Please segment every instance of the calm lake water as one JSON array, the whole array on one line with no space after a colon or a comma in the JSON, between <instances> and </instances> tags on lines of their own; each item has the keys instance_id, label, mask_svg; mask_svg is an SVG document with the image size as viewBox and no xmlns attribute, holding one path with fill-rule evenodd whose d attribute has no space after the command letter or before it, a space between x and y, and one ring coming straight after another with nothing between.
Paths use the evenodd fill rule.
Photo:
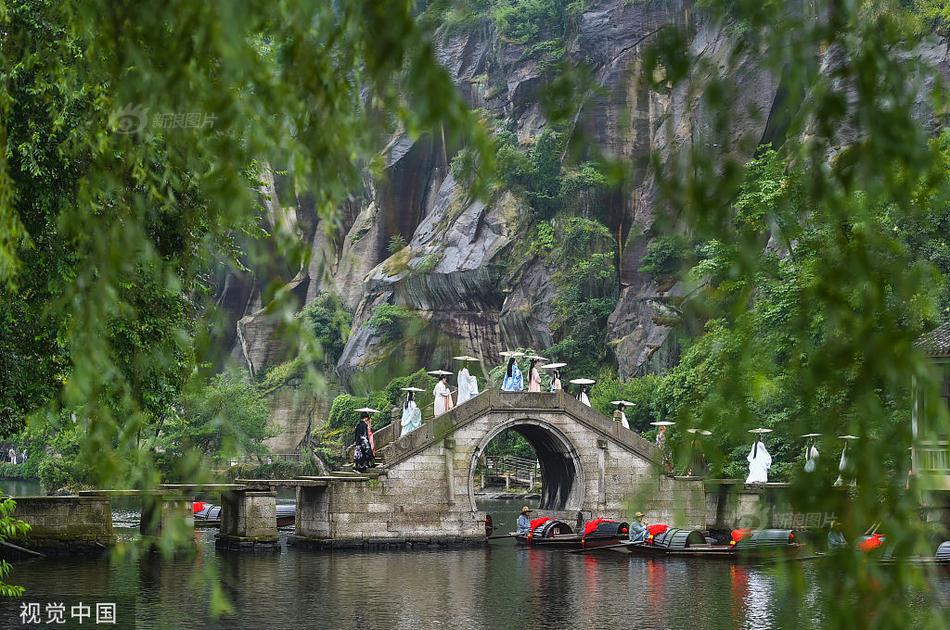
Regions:
<instances>
[{"instance_id":1,"label":"calm lake water","mask_svg":"<svg viewBox=\"0 0 950 630\"><path fill-rule=\"evenodd\" d=\"M509 540L495 540L485 547L423 552L316 552L282 548L280 553L224 553L213 550L213 531L196 530L198 553L195 558L168 560L152 557L135 561L112 559L48 559L18 564L11 580L28 588L24 602L116 602L119 619L135 614L136 624L116 627L192 629L393 628L716 628L814 628L821 622L816 613L822 579L813 563L799 563L791 573L774 567L745 567L716 562L640 559L614 552L579 554L519 547ZM216 570L233 604L236 616L213 619L208 614L209 586L198 577L210 569ZM511 530L520 503L496 501L482 507L492 513L499 532ZM0 627L21 627L18 605L0 605ZM950 578L938 579L938 596L950 615ZM792 592L804 583L804 596Z\"/></svg>"}]
</instances>

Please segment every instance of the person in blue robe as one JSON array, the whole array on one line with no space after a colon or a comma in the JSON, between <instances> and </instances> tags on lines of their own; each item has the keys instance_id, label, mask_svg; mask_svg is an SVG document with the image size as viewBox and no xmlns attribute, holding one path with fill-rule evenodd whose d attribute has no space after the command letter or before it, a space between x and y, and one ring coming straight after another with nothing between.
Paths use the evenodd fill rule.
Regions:
<instances>
[{"instance_id":1,"label":"person in blue robe","mask_svg":"<svg viewBox=\"0 0 950 630\"><path fill-rule=\"evenodd\" d=\"M518 392L523 391L524 387L523 380L523 376L515 361L515 357L510 357L507 364L506 373L502 385L502 390L512 392L516 391Z\"/></svg>"}]
</instances>

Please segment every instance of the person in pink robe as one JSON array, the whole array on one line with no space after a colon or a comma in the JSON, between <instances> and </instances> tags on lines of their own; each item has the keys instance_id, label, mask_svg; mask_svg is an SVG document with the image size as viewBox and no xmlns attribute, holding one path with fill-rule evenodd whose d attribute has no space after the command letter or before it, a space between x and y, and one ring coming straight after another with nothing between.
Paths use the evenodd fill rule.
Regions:
<instances>
[{"instance_id":1,"label":"person in pink robe","mask_svg":"<svg viewBox=\"0 0 950 630\"><path fill-rule=\"evenodd\" d=\"M533 358L530 363L529 372L528 392L541 392L541 379L539 370L537 366L538 360Z\"/></svg>"}]
</instances>

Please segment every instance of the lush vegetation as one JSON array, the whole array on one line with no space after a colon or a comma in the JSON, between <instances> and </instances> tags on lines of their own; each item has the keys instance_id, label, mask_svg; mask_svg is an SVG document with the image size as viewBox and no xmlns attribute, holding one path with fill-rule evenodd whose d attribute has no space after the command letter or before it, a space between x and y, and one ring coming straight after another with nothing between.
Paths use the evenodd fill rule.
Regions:
<instances>
[{"instance_id":1,"label":"lush vegetation","mask_svg":"<svg viewBox=\"0 0 950 630\"><path fill-rule=\"evenodd\" d=\"M430 35L408 4L366 2L248 5L222 19L220 7L173 1L161 5L11 0L0 4L0 293L0 436L17 435L33 454L28 463L52 489L88 485L149 489L170 473L194 481L209 479L228 449L257 451L267 430L258 384L208 373L221 359L214 345L220 320L210 293L217 270L277 251L293 274L309 254L292 230L280 229L281 219L264 214L257 180L268 168L286 169L290 188L306 194L323 224L336 225L340 201L356 186L384 136L398 125L413 135L441 126L449 142L465 141L483 169L492 169L487 137L436 60ZM261 289L262 299L289 348L310 374L339 348L334 310L298 319L295 297L280 289L289 276ZM229 608L220 583L211 580L211 608L219 614ZM4 537L19 528L6 501L0 514Z\"/></svg>"},{"instance_id":2,"label":"lush vegetation","mask_svg":"<svg viewBox=\"0 0 950 630\"><path fill-rule=\"evenodd\" d=\"M624 232L600 194L615 184L605 165L571 149L583 140L572 126L583 99L568 88L583 69L561 65L572 14L581 4L554 0L467 0L439 14L418 16L412 3L375 2L248 4L222 21L218 6L193 2L135 3L6 0L0 11L0 287L0 436L14 435L31 450L27 464L51 489L113 484L147 489L170 476L199 481L232 453L258 453L269 432L264 392L332 364L344 345L350 317L333 297L323 296L302 313L279 281L261 295L295 357L252 381L240 373L209 374L209 330L216 320L210 291L215 270L276 249L297 270L309 255L289 232L268 223L258 191L264 169L288 167L293 190L309 194L321 220L336 225L339 204L376 162L380 139L398 127L414 135L439 127L460 150L451 170L483 194L497 164L500 185L527 202L533 236L525 250L548 268L556 288L556 344L542 352L600 379L591 396L604 412L615 395L636 402L628 417L640 429L652 418L675 419L674 447L690 426L712 430L708 454L718 475L742 476L752 426L773 426L774 476L790 479L796 510L837 513L849 534L884 521L890 541L905 551L920 549L923 532L906 474L911 379L939 410L930 367L912 344L921 332L949 315L950 141L920 123L924 115L940 122L947 107L938 76L913 54L931 30L947 32L947 3L935 1L834 3L818 16L785 10L784 3L702 0L701 4L743 34L734 56L696 55L689 31L665 28L643 49L641 73L649 90L695 94L694 110L712 112L706 138L653 163L658 206L677 219L661 213L639 270L665 282L682 280L689 298L673 306L682 358L666 372L622 383L614 375L604 325L618 298L614 232ZM462 28L492 27L503 41L541 59L549 84L549 123L533 144L523 146L511 129L495 128L491 140L436 61L429 29L434 18ZM889 573L850 557L826 561L837 577L818 602L841 627L901 626L916 573L906 568ZM769 120L783 122L750 163L732 135L731 113L745 108L731 81L751 56L781 81L784 95ZM849 475L859 481L850 496L831 490L832 467L809 479L798 472L796 435L824 432L823 453L837 452L833 435L859 434ZM364 397L340 396L314 437L314 452L326 452L351 429L356 407L369 404L385 411L403 398L396 381ZM411 332L414 312L384 303L368 323L393 343ZM211 115L211 123L180 129L149 124L148 114ZM0 504L0 538L20 529L6 500ZM431 390L432 382L419 373L397 381ZM428 257L413 271L425 274L440 262ZM524 444L502 441L500 448L517 452Z\"/></svg>"}]
</instances>

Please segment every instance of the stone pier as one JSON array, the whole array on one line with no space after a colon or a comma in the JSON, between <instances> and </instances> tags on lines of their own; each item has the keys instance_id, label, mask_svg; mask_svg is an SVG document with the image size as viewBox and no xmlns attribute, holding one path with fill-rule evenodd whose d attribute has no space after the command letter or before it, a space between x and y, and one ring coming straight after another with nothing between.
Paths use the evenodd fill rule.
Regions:
<instances>
[{"instance_id":1,"label":"stone pier","mask_svg":"<svg viewBox=\"0 0 950 630\"><path fill-rule=\"evenodd\" d=\"M221 526L214 545L219 549L266 550L279 550L276 520L276 492L271 490L233 490L222 493Z\"/></svg>"},{"instance_id":2,"label":"stone pier","mask_svg":"<svg viewBox=\"0 0 950 630\"><path fill-rule=\"evenodd\" d=\"M31 531L16 542L24 547L50 555L81 554L99 554L115 544L110 497L108 496L37 496L17 497L14 517L31 525Z\"/></svg>"},{"instance_id":3,"label":"stone pier","mask_svg":"<svg viewBox=\"0 0 950 630\"><path fill-rule=\"evenodd\" d=\"M194 526L194 516L190 501L180 496L169 496L159 495L152 498L144 498L140 520L140 533L143 537L156 539L165 533L179 529L175 534L181 534L178 538L190 545L194 545L194 538L191 532Z\"/></svg>"}]
</instances>

